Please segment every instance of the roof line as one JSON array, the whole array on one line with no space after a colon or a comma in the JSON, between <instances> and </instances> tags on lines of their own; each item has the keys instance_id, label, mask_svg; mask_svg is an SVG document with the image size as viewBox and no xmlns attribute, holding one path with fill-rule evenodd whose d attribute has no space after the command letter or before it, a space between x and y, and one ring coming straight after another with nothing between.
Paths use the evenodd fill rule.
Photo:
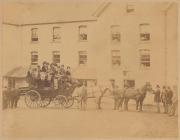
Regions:
<instances>
[{"instance_id":1,"label":"roof line","mask_svg":"<svg viewBox=\"0 0 180 140\"><path fill-rule=\"evenodd\" d=\"M107 8L111 3L112 2L105 2L101 4L96 10L93 14L94 16L99 17Z\"/></svg>"},{"instance_id":2,"label":"roof line","mask_svg":"<svg viewBox=\"0 0 180 140\"><path fill-rule=\"evenodd\" d=\"M167 3L169 4L165 7L164 11L167 11L172 7L173 3L174 2L169 2L171 3Z\"/></svg>"},{"instance_id":3,"label":"roof line","mask_svg":"<svg viewBox=\"0 0 180 140\"><path fill-rule=\"evenodd\" d=\"M102 7L104 7L102 6L106 3L104 2L102 3L101 3L93 13L92 15L95 16L96 16L96 15L100 9Z\"/></svg>"},{"instance_id":4,"label":"roof line","mask_svg":"<svg viewBox=\"0 0 180 140\"><path fill-rule=\"evenodd\" d=\"M7 22L3 22L3 24L7 25L18 26L27 26L38 25L42 25L55 24L69 23L85 22L94 22L98 20L96 19L92 19L88 20L80 20L68 21L64 21L50 22L34 23L20 24L16 24Z\"/></svg>"},{"instance_id":5,"label":"roof line","mask_svg":"<svg viewBox=\"0 0 180 140\"><path fill-rule=\"evenodd\" d=\"M18 26L18 27L22 25L18 24L10 23L6 22L3 22L2 24L14 26Z\"/></svg>"}]
</instances>

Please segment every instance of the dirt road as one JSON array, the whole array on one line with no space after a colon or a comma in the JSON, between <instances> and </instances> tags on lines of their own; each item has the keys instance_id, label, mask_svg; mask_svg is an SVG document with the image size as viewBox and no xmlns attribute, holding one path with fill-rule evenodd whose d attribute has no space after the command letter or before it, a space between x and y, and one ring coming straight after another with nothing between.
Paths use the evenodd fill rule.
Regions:
<instances>
[{"instance_id":1,"label":"dirt road","mask_svg":"<svg viewBox=\"0 0 180 140\"><path fill-rule=\"evenodd\" d=\"M161 113L162 114L155 113L155 107L151 106L144 106L144 112L139 112L135 111L134 105L130 105L128 113L127 111L120 112L111 109L112 106L104 106L103 110L95 110L93 102L91 107L90 105L86 111L82 111L75 108L67 109L59 109L51 107L42 109L34 109L22 108L3 110L3 135L6 137L65 137L72 138L78 137L85 138L83 137L98 138L108 138L115 137L113 138L126 137L177 137L178 133L178 117L169 117L168 115Z\"/></svg>"}]
</instances>

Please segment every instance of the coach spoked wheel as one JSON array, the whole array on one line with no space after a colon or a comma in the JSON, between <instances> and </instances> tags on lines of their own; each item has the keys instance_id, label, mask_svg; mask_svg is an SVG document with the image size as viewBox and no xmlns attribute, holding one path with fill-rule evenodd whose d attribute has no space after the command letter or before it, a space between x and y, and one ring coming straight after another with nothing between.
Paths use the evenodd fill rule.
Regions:
<instances>
[{"instance_id":1,"label":"coach spoked wheel","mask_svg":"<svg viewBox=\"0 0 180 140\"><path fill-rule=\"evenodd\" d=\"M40 95L37 91L33 90L31 90L27 92L25 96L25 104L30 108L36 108L40 107L40 103L41 99Z\"/></svg>"},{"instance_id":2,"label":"coach spoked wheel","mask_svg":"<svg viewBox=\"0 0 180 140\"><path fill-rule=\"evenodd\" d=\"M51 98L47 97L41 97L40 103L40 107L44 108L45 107L46 107L50 104L51 100Z\"/></svg>"},{"instance_id":3,"label":"coach spoked wheel","mask_svg":"<svg viewBox=\"0 0 180 140\"><path fill-rule=\"evenodd\" d=\"M74 98L71 96L67 96L69 97L66 97L67 102L65 106L63 107L67 108L70 108L74 103Z\"/></svg>"},{"instance_id":4,"label":"coach spoked wheel","mask_svg":"<svg viewBox=\"0 0 180 140\"><path fill-rule=\"evenodd\" d=\"M53 101L56 107L60 108L64 108L67 102L66 97L62 95L57 95L54 99Z\"/></svg>"}]
</instances>

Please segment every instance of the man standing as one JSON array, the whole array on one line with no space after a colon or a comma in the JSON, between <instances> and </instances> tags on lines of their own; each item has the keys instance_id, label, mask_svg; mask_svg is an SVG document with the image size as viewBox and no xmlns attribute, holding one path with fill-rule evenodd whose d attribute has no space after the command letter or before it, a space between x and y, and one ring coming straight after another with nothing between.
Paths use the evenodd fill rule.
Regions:
<instances>
[{"instance_id":1,"label":"man standing","mask_svg":"<svg viewBox=\"0 0 180 140\"><path fill-rule=\"evenodd\" d=\"M167 98L167 91L165 86L164 85L161 93L161 100L163 104L164 109L164 113L168 113L168 109Z\"/></svg>"},{"instance_id":2,"label":"man standing","mask_svg":"<svg viewBox=\"0 0 180 140\"><path fill-rule=\"evenodd\" d=\"M66 74L64 67L64 65L61 65L60 70L60 75L65 76L65 72Z\"/></svg>"},{"instance_id":3,"label":"man standing","mask_svg":"<svg viewBox=\"0 0 180 140\"><path fill-rule=\"evenodd\" d=\"M154 102L156 103L157 109L157 113L160 113L160 100L161 102L160 95L160 86L158 85L157 84L156 89L154 93Z\"/></svg>"},{"instance_id":4,"label":"man standing","mask_svg":"<svg viewBox=\"0 0 180 140\"><path fill-rule=\"evenodd\" d=\"M174 116L178 114L178 93L177 86L174 86L173 88L173 92L172 103L171 108L169 112L169 116Z\"/></svg>"},{"instance_id":5,"label":"man standing","mask_svg":"<svg viewBox=\"0 0 180 140\"><path fill-rule=\"evenodd\" d=\"M86 110L87 106L87 101L88 97L87 92L87 81L84 81L82 86L82 90L81 93L82 91L81 96L81 108L82 110Z\"/></svg>"},{"instance_id":6,"label":"man standing","mask_svg":"<svg viewBox=\"0 0 180 140\"><path fill-rule=\"evenodd\" d=\"M172 105L172 102L173 92L170 87L167 87L167 99L168 113L169 113L171 105Z\"/></svg>"}]
</instances>

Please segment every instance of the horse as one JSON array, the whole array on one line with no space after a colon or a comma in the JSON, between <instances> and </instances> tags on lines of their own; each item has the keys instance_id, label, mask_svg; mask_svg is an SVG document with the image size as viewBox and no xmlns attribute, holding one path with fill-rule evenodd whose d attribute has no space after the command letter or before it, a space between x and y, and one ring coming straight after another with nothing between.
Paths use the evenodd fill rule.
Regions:
<instances>
[{"instance_id":1,"label":"horse","mask_svg":"<svg viewBox=\"0 0 180 140\"><path fill-rule=\"evenodd\" d=\"M124 91L123 98L121 98L121 102L123 102L124 99L124 109L127 110L128 110L128 103L130 99L134 99L136 102L136 110L142 111L143 102L146 96L146 94L149 90L151 93L152 89L152 88L150 84L147 84L142 87L143 88L138 89L128 88Z\"/></svg>"},{"instance_id":2,"label":"horse","mask_svg":"<svg viewBox=\"0 0 180 140\"><path fill-rule=\"evenodd\" d=\"M98 99L98 109L102 109L101 106L102 98L106 96L104 95L108 95L109 92L109 96L112 96L114 100L114 110L119 110L120 106L122 110L122 108L123 100L122 100L124 96L124 89L120 89L120 88L116 86L115 88L108 88L110 87L104 88L105 89L101 90L101 94Z\"/></svg>"},{"instance_id":3,"label":"horse","mask_svg":"<svg viewBox=\"0 0 180 140\"><path fill-rule=\"evenodd\" d=\"M95 99L94 102L95 100L96 107L97 109L101 109L101 104L100 104L103 92L103 88L100 86L98 86L95 82L95 85L94 85L89 88L87 93L88 95L89 96Z\"/></svg>"},{"instance_id":4,"label":"horse","mask_svg":"<svg viewBox=\"0 0 180 140\"><path fill-rule=\"evenodd\" d=\"M20 97L21 93L22 92L18 89L7 89L2 92L3 96L3 109L5 109L9 107L12 108L17 108L18 101Z\"/></svg>"},{"instance_id":5,"label":"horse","mask_svg":"<svg viewBox=\"0 0 180 140\"><path fill-rule=\"evenodd\" d=\"M79 85L79 86L75 88L73 93L72 96L77 98L78 102L78 108L85 110L86 110L87 106L87 96L88 98L87 93L87 89L85 85Z\"/></svg>"}]
</instances>

